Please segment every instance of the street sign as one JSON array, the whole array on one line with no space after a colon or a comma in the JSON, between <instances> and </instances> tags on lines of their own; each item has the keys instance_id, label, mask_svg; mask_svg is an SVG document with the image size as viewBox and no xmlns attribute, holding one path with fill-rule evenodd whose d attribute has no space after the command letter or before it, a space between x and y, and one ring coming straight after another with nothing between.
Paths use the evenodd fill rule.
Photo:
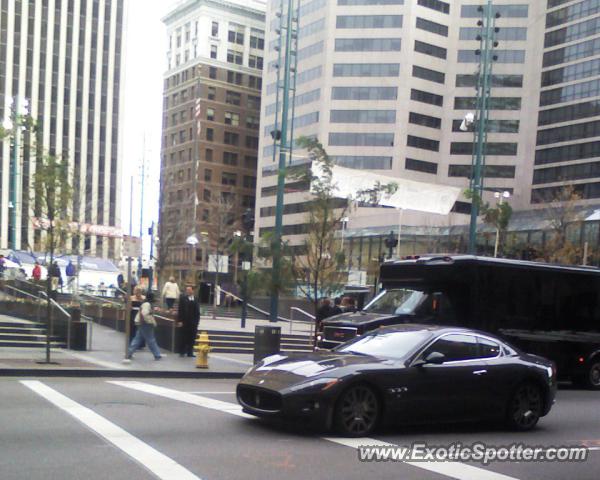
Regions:
<instances>
[{"instance_id":1,"label":"street sign","mask_svg":"<svg viewBox=\"0 0 600 480\"><path fill-rule=\"evenodd\" d=\"M122 255L126 257L130 257L137 258L141 257L142 253L142 243L140 238L132 236L124 235L123 238L123 251Z\"/></svg>"}]
</instances>

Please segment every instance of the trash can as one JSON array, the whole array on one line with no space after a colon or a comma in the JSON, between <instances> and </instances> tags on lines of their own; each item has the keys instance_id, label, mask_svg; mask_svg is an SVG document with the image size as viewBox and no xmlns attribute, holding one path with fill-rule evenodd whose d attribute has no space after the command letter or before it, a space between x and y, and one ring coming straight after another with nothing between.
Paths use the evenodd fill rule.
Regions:
<instances>
[{"instance_id":1,"label":"trash can","mask_svg":"<svg viewBox=\"0 0 600 480\"><path fill-rule=\"evenodd\" d=\"M70 349L78 351L83 351L87 350L87 323L81 321L81 310L78 308L71 308L69 311L71 315L70 342Z\"/></svg>"},{"instance_id":2,"label":"trash can","mask_svg":"<svg viewBox=\"0 0 600 480\"><path fill-rule=\"evenodd\" d=\"M280 352L281 331L281 327L269 326L256 326L255 327L254 354L254 364L266 357Z\"/></svg>"}]
</instances>

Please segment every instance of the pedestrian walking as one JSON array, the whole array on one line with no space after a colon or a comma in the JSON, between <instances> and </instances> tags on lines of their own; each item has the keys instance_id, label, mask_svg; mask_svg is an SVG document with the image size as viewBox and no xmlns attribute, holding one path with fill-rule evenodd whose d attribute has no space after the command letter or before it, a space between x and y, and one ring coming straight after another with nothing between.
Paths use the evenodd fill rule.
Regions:
<instances>
[{"instance_id":1,"label":"pedestrian walking","mask_svg":"<svg viewBox=\"0 0 600 480\"><path fill-rule=\"evenodd\" d=\"M168 282L166 282L163 288L162 293L162 297L164 298L166 305L169 310L174 307L175 302L181 293L178 285L175 281L175 277L170 277Z\"/></svg>"},{"instance_id":2,"label":"pedestrian walking","mask_svg":"<svg viewBox=\"0 0 600 480\"><path fill-rule=\"evenodd\" d=\"M34 266L32 270L32 279L36 282L40 282L42 273L42 270L40 264L36 261Z\"/></svg>"},{"instance_id":3,"label":"pedestrian walking","mask_svg":"<svg viewBox=\"0 0 600 480\"><path fill-rule=\"evenodd\" d=\"M124 362L130 361L134 354L141 346L145 342L154 356L155 360L160 360L162 357L155 337L154 330L157 324L153 314L153 304L154 299L153 295L150 291L146 296L144 301L141 305L135 319L135 323L137 327L136 335L131 342Z\"/></svg>"},{"instance_id":4,"label":"pedestrian walking","mask_svg":"<svg viewBox=\"0 0 600 480\"><path fill-rule=\"evenodd\" d=\"M187 286L184 294L180 295L178 307L178 325L180 328L180 338L179 353L181 357L185 356L194 357L193 349L197 333L200 316L200 307L198 301L194 295L192 286Z\"/></svg>"},{"instance_id":5,"label":"pedestrian walking","mask_svg":"<svg viewBox=\"0 0 600 480\"><path fill-rule=\"evenodd\" d=\"M135 320L142 304L143 304L146 298L142 293L141 288L137 287L134 290L134 295L131 296L130 326L130 339L134 338L136 334L136 325ZM139 348L142 348L146 345L142 342Z\"/></svg>"},{"instance_id":6,"label":"pedestrian walking","mask_svg":"<svg viewBox=\"0 0 600 480\"><path fill-rule=\"evenodd\" d=\"M55 301L57 298L58 290L62 283L62 278L60 268L55 260L49 267L48 270L48 274L51 280L51 296Z\"/></svg>"},{"instance_id":7,"label":"pedestrian walking","mask_svg":"<svg viewBox=\"0 0 600 480\"><path fill-rule=\"evenodd\" d=\"M76 276L76 269L71 260L69 260L68 264L65 271L67 278L68 282L67 283L68 288L73 294L75 280Z\"/></svg>"}]
</instances>

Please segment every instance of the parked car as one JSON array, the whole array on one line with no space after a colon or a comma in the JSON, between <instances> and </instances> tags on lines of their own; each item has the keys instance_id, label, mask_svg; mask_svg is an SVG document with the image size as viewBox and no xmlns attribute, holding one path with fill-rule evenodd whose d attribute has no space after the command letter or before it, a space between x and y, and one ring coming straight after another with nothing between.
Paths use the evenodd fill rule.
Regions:
<instances>
[{"instance_id":1,"label":"parked car","mask_svg":"<svg viewBox=\"0 0 600 480\"><path fill-rule=\"evenodd\" d=\"M541 357L525 354L494 336L468 329L415 324L405 324L378 329L356 338L330 351L320 351L307 354L276 355L268 357L250 369L237 385L237 399L245 412L261 417L278 417L308 421L334 429L346 436L361 436L369 434L381 423L429 423L486 419L503 421L513 429L522 431L532 429L540 418L548 414L553 404L556 388L556 371L554 363Z\"/></svg>"}]
</instances>

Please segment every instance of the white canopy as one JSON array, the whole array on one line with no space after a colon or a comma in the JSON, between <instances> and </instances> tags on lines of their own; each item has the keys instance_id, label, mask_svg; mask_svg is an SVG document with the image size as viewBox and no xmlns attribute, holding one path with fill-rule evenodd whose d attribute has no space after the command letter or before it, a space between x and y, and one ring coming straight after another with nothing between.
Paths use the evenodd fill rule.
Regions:
<instances>
[{"instance_id":1,"label":"white canopy","mask_svg":"<svg viewBox=\"0 0 600 480\"><path fill-rule=\"evenodd\" d=\"M378 205L397 208L445 215L449 214L461 192L461 188L415 181L373 173L362 170L352 169L335 165L332 169L333 174L332 181L336 188L336 192L342 198L355 197L358 191L374 188L377 184L384 185L394 183L398 185L396 193L389 195L383 195ZM318 166L313 162L313 173L318 176Z\"/></svg>"}]
</instances>

